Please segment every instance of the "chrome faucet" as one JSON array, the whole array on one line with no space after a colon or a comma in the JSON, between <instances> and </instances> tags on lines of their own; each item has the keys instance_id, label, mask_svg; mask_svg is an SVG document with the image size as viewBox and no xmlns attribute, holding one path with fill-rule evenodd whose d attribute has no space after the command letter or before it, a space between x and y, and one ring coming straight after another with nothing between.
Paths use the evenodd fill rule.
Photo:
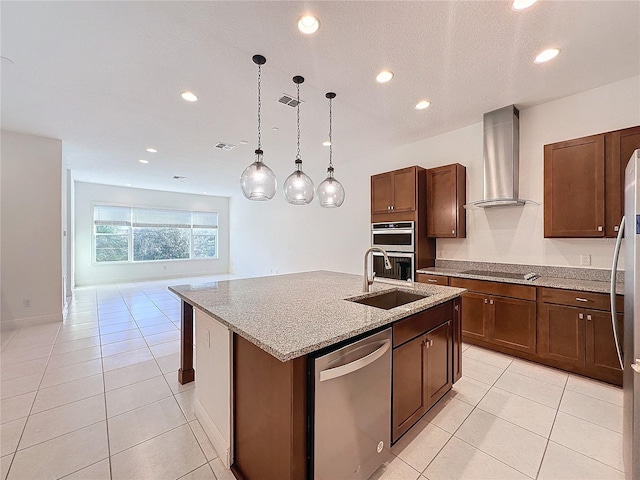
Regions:
<instances>
[{"instance_id":1,"label":"chrome faucet","mask_svg":"<svg viewBox=\"0 0 640 480\"><path fill-rule=\"evenodd\" d=\"M375 277L375 272L373 272L371 279L369 279L368 270L368 256L370 252L377 251L382 253L384 257L385 269L388 270L392 269L391 263L385 250L379 247L371 247L365 252L364 259L364 271L363 292L370 292L369 286L373 284Z\"/></svg>"}]
</instances>

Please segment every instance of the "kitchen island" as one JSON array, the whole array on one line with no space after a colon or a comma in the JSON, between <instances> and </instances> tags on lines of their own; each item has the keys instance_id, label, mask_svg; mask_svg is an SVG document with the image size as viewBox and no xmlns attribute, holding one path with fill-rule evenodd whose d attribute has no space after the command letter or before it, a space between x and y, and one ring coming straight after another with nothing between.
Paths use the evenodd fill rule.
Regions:
<instances>
[{"instance_id":1,"label":"kitchen island","mask_svg":"<svg viewBox=\"0 0 640 480\"><path fill-rule=\"evenodd\" d=\"M301 479L313 477L312 433L313 425L313 375L311 370L315 356L393 326L393 354L403 362L402 375L394 374L394 395L399 395L394 403L395 425L391 427L395 435L403 434L448 390L460 371L461 337L454 313L460 310L455 302L465 289L419 284L397 285L375 282L369 294L362 294L362 277L325 271L170 287L181 299L183 305L180 384L194 380L193 357L193 314L195 309L197 367L199 371L195 405L196 414L224 462L239 479ZM416 348L429 348L427 330L444 325L444 349L432 348L433 352L442 351L445 358L444 384L435 389L431 377L421 373L425 368L423 364L417 366L418 377L414 376L407 360L415 359ZM427 295L419 300L389 309L360 304L352 301L394 290ZM425 385L406 385L414 380ZM418 360L427 356L418 352Z\"/></svg>"}]
</instances>

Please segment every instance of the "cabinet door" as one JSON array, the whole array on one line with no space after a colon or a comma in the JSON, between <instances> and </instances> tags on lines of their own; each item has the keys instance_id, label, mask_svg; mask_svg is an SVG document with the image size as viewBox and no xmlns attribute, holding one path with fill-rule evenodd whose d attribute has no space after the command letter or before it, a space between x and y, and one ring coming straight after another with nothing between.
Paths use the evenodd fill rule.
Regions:
<instances>
[{"instance_id":1,"label":"cabinet door","mask_svg":"<svg viewBox=\"0 0 640 480\"><path fill-rule=\"evenodd\" d=\"M393 180L393 195L392 212L401 212L416 211L416 178L417 172L415 167L410 167L400 170L394 171Z\"/></svg>"},{"instance_id":2,"label":"cabinet door","mask_svg":"<svg viewBox=\"0 0 640 480\"><path fill-rule=\"evenodd\" d=\"M389 213L393 202L393 172L392 172L371 176L371 214L385 213Z\"/></svg>"},{"instance_id":3,"label":"cabinet door","mask_svg":"<svg viewBox=\"0 0 640 480\"><path fill-rule=\"evenodd\" d=\"M394 442L419 419L427 409L426 399L424 394L425 390L426 376L425 366L426 362L424 344L426 338L422 335L393 350L393 387L392 391L393 401L392 436Z\"/></svg>"},{"instance_id":4,"label":"cabinet door","mask_svg":"<svg viewBox=\"0 0 640 480\"><path fill-rule=\"evenodd\" d=\"M536 303L532 301L527 301L518 299L499 297L490 297L491 319L491 336L490 341L495 344L508 348L525 352L535 354L536 340Z\"/></svg>"},{"instance_id":5,"label":"cabinet door","mask_svg":"<svg viewBox=\"0 0 640 480\"><path fill-rule=\"evenodd\" d=\"M578 367L583 369L585 362L585 329L584 310L579 308L548 304L540 304L538 315L538 353L541 357L562 362L566 368Z\"/></svg>"},{"instance_id":6,"label":"cabinet door","mask_svg":"<svg viewBox=\"0 0 640 480\"><path fill-rule=\"evenodd\" d=\"M481 294L471 292L463 293L461 302L462 308L462 330L463 334L476 339L486 341L488 340L487 324L485 304L486 296Z\"/></svg>"},{"instance_id":7,"label":"cabinet door","mask_svg":"<svg viewBox=\"0 0 640 480\"><path fill-rule=\"evenodd\" d=\"M611 321L611 316L610 312L586 310L586 367L590 375L607 381L622 382L622 371L619 365ZM623 345L623 315L619 314L618 317L617 331L620 336L619 341Z\"/></svg>"},{"instance_id":8,"label":"cabinet door","mask_svg":"<svg viewBox=\"0 0 640 480\"><path fill-rule=\"evenodd\" d=\"M606 212L606 237L616 237L618 230L620 220L624 214L624 174L626 166L632 154L636 149L640 149L640 126L639 126L607 133L605 139L606 160L605 171L606 185L605 190Z\"/></svg>"},{"instance_id":9,"label":"cabinet door","mask_svg":"<svg viewBox=\"0 0 640 480\"><path fill-rule=\"evenodd\" d=\"M426 399L428 408L435 404L452 386L451 371L451 322L449 321L432 330L427 334L426 339L425 348L427 352L427 364Z\"/></svg>"},{"instance_id":10,"label":"cabinet door","mask_svg":"<svg viewBox=\"0 0 640 480\"><path fill-rule=\"evenodd\" d=\"M466 169L462 165L454 164L427 170L427 229L428 237L439 238L464 238L466 234L466 215L463 207L466 200Z\"/></svg>"},{"instance_id":11,"label":"cabinet door","mask_svg":"<svg viewBox=\"0 0 640 480\"><path fill-rule=\"evenodd\" d=\"M604 237L605 203L605 165L604 134L544 146L544 237Z\"/></svg>"}]
</instances>

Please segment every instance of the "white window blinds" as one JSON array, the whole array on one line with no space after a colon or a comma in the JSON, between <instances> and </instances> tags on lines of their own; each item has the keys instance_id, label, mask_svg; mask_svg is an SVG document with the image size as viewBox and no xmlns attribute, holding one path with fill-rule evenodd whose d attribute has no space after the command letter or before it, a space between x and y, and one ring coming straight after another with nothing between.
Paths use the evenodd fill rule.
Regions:
<instances>
[{"instance_id":1,"label":"white window blinds","mask_svg":"<svg viewBox=\"0 0 640 480\"><path fill-rule=\"evenodd\" d=\"M218 213L202 212L192 212L193 228L205 228L209 229L218 227Z\"/></svg>"},{"instance_id":2,"label":"white window blinds","mask_svg":"<svg viewBox=\"0 0 640 480\"><path fill-rule=\"evenodd\" d=\"M112 206L96 205L94 208L94 224L97 225L124 226L131 226L131 208L127 207L118 207Z\"/></svg>"},{"instance_id":3,"label":"white window blinds","mask_svg":"<svg viewBox=\"0 0 640 480\"><path fill-rule=\"evenodd\" d=\"M153 227L176 228L191 228L191 212L187 211L152 209L147 209L133 208L133 227Z\"/></svg>"}]
</instances>

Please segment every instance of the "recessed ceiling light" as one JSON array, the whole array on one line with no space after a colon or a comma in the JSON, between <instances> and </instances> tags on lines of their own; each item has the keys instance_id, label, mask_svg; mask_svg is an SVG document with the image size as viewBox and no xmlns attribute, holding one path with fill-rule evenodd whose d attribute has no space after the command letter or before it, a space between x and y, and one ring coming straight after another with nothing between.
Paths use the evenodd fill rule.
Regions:
<instances>
[{"instance_id":1,"label":"recessed ceiling light","mask_svg":"<svg viewBox=\"0 0 640 480\"><path fill-rule=\"evenodd\" d=\"M382 70L376 77L376 81L379 83L385 83L391 80L394 76L393 72L386 70Z\"/></svg>"},{"instance_id":2,"label":"recessed ceiling light","mask_svg":"<svg viewBox=\"0 0 640 480\"><path fill-rule=\"evenodd\" d=\"M415 109L418 110L422 110L428 108L431 104L431 102L426 100L422 100L415 105Z\"/></svg>"},{"instance_id":3,"label":"recessed ceiling light","mask_svg":"<svg viewBox=\"0 0 640 480\"><path fill-rule=\"evenodd\" d=\"M207 194L207 192L205 191L203 192L201 193L203 194Z\"/></svg>"},{"instance_id":4,"label":"recessed ceiling light","mask_svg":"<svg viewBox=\"0 0 640 480\"><path fill-rule=\"evenodd\" d=\"M273 128L272 126L272 131L277 131L275 132L279 131L279 128L275 126Z\"/></svg>"},{"instance_id":5,"label":"recessed ceiling light","mask_svg":"<svg viewBox=\"0 0 640 480\"><path fill-rule=\"evenodd\" d=\"M531 6L538 1L536 0L513 0L512 5L512 9L515 10L522 10L527 8Z\"/></svg>"},{"instance_id":6,"label":"recessed ceiling light","mask_svg":"<svg viewBox=\"0 0 640 480\"><path fill-rule=\"evenodd\" d=\"M324 141L323 143L323 147L324 146L326 147L331 146L331 142L327 140L328 141Z\"/></svg>"},{"instance_id":7,"label":"recessed ceiling light","mask_svg":"<svg viewBox=\"0 0 640 480\"><path fill-rule=\"evenodd\" d=\"M249 142L245 140L241 140L239 143L242 145L247 145L248 143Z\"/></svg>"},{"instance_id":8,"label":"recessed ceiling light","mask_svg":"<svg viewBox=\"0 0 640 480\"><path fill-rule=\"evenodd\" d=\"M537 55L534 61L534 63L539 64L549 61L554 58L560 53L560 49L555 48L551 48L543 51Z\"/></svg>"},{"instance_id":9,"label":"recessed ceiling light","mask_svg":"<svg viewBox=\"0 0 640 480\"><path fill-rule=\"evenodd\" d=\"M14 62L11 58L3 56L0 56L1 62L3 64L14 64Z\"/></svg>"},{"instance_id":10,"label":"recessed ceiling light","mask_svg":"<svg viewBox=\"0 0 640 480\"><path fill-rule=\"evenodd\" d=\"M315 33L319 28L320 22L315 16L311 15L304 15L298 19L297 25L300 32L304 34L309 35Z\"/></svg>"},{"instance_id":11,"label":"recessed ceiling light","mask_svg":"<svg viewBox=\"0 0 640 480\"><path fill-rule=\"evenodd\" d=\"M198 100L198 98L193 92L187 91L185 91L181 93L182 98L187 101L192 102L194 102Z\"/></svg>"},{"instance_id":12,"label":"recessed ceiling light","mask_svg":"<svg viewBox=\"0 0 640 480\"><path fill-rule=\"evenodd\" d=\"M157 153L157 150L154 148L146 148L146 151L150 153Z\"/></svg>"},{"instance_id":13,"label":"recessed ceiling light","mask_svg":"<svg viewBox=\"0 0 640 480\"><path fill-rule=\"evenodd\" d=\"M140 159L139 162L144 164L148 164L149 162L148 160L144 159Z\"/></svg>"},{"instance_id":14,"label":"recessed ceiling light","mask_svg":"<svg viewBox=\"0 0 640 480\"><path fill-rule=\"evenodd\" d=\"M130 183L126 183L123 185L127 186L131 186L131 184Z\"/></svg>"}]
</instances>

